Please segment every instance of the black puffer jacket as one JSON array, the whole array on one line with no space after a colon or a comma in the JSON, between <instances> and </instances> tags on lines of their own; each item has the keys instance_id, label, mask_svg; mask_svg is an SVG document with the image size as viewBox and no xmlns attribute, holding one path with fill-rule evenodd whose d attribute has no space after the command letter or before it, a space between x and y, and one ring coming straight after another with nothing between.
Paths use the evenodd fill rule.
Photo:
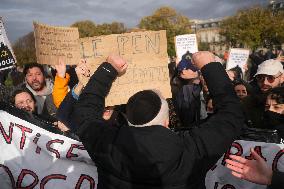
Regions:
<instances>
[{"instance_id":1,"label":"black puffer jacket","mask_svg":"<svg viewBox=\"0 0 284 189\"><path fill-rule=\"evenodd\" d=\"M159 125L144 127L132 127L124 125L117 127L112 127L108 126L102 122L102 115L105 103L104 99L109 91L112 83L117 75L116 71L109 63L103 63L93 75L83 91L75 108L72 117L79 127L77 133L91 157L97 166L99 183L97 188L110 189L178 189L200 188L204 180L207 171L222 155L229 147L231 143L241 132L241 127L243 126L244 118L238 98L234 93L232 85L221 64L217 63L211 63L203 67L201 71L207 83L215 105L217 113L199 128L193 129L190 131L183 131L177 134L166 128Z\"/></svg>"}]
</instances>

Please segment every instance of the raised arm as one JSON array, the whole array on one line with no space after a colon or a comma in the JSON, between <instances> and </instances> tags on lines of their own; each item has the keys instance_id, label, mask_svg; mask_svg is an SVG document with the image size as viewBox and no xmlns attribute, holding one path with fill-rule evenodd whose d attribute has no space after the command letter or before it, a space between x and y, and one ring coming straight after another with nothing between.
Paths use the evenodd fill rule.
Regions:
<instances>
[{"instance_id":1,"label":"raised arm","mask_svg":"<svg viewBox=\"0 0 284 189\"><path fill-rule=\"evenodd\" d=\"M232 84L221 64L217 62L215 62L215 58L213 54L208 52L200 52L193 55L193 62L199 67L206 82L208 86L209 91L212 97L215 111L216 113L206 122L199 128L191 130L193 131L182 133L186 144L190 146L195 146L196 151L194 153L199 156L200 159L210 158L216 160L228 149L231 143L232 143L236 136L238 136L243 125L244 119L239 100L234 92Z\"/></svg>"},{"instance_id":2,"label":"raised arm","mask_svg":"<svg viewBox=\"0 0 284 189\"><path fill-rule=\"evenodd\" d=\"M127 63L123 59L118 56L108 56L107 62L102 63L91 77L89 81L83 90L75 107L72 116L73 121L78 127L77 134L87 149L95 150L96 143L101 139L103 140L107 140L103 134L108 131L112 130L112 127L107 127L104 123L102 117L105 105L105 99L111 87L112 83L116 78L117 76L122 74L126 71Z\"/></svg>"},{"instance_id":3,"label":"raised arm","mask_svg":"<svg viewBox=\"0 0 284 189\"><path fill-rule=\"evenodd\" d=\"M68 84L70 80L70 77L68 73L66 73L66 65L63 61L59 61L59 63L58 64L54 66L57 72L55 78L53 90L52 94L54 105L55 103L56 108L58 108L68 92Z\"/></svg>"}]
</instances>

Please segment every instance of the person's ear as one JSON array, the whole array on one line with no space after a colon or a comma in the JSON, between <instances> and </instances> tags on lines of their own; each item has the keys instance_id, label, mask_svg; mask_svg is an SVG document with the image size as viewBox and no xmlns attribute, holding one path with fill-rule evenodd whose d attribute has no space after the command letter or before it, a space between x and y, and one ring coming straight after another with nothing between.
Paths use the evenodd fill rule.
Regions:
<instances>
[{"instance_id":1,"label":"person's ear","mask_svg":"<svg viewBox=\"0 0 284 189\"><path fill-rule=\"evenodd\" d=\"M282 73L282 75L280 77L280 82L281 84L284 83L284 73Z\"/></svg>"},{"instance_id":2,"label":"person's ear","mask_svg":"<svg viewBox=\"0 0 284 189\"><path fill-rule=\"evenodd\" d=\"M169 128L169 119L166 119L163 125L164 127Z\"/></svg>"}]
</instances>

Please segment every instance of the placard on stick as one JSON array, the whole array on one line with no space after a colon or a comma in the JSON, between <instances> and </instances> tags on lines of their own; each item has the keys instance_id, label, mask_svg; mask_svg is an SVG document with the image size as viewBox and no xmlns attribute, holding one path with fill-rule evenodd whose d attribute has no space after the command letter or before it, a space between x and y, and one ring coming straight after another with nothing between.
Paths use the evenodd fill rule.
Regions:
<instances>
[{"instance_id":1,"label":"placard on stick","mask_svg":"<svg viewBox=\"0 0 284 189\"><path fill-rule=\"evenodd\" d=\"M3 70L11 68L16 62L16 58L15 57L10 43L6 34L5 27L4 29L4 24L1 17L0 18L0 70Z\"/></svg>"},{"instance_id":2,"label":"placard on stick","mask_svg":"<svg viewBox=\"0 0 284 189\"><path fill-rule=\"evenodd\" d=\"M181 60L182 57L187 51L193 54L193 53L198 52L198 48L196 34L187 34L183 35L179 35L175 37L175 39L176 55L178 60Z\"/></svg>"},{"instance_id":3,"label":"placard on stick","mask_svg":"<svg viewBox=\"0 0 284 189\"><path fill-rule=\"evenodd\" d=\"M171 93L169 81L169 73L167 65L168 58L167 51L166 31L146 31L144 32L137 32L111 35L80 39L80 44L82 52L83 58L86 59L87 63L91 65L93 71L104 61L105 61L108 55L112 53L119 55L126 59L129 65L126 74L121 77L118 77L113 84L110 92L106 100L107 105L123 104L126 103L130 96L141 90L150 89L159 89L165 98L171 97Z\"/></svg>"},{"instance_id":4,"label":"placard on stick","mask_svg":"<svg viewBox=\"0 0 284 189\"><path fill-rule=\"evenodd\" d=\"M245 63L246 65L249 57L249 52L251 52L247 49L235 48L231 48L230 51L228 61L226 67L227 71L228 70L237 66L241 68L243 72L245 71L244 69Z\"/></svg>"},{"instance_id":5,"label":"placard on stick","mask_svg":"<svg viewBox=\"0 0 284 189\"><path fill-rule=\"evenodd\" d=\"M80 60L81 55L80 55L78 39L79 39L79 35L78 28L66 27L57 27L49 26L41 24L34 22L34 32L35 36L36 54L38 63L51 65L58 64L59 60L63 60L66 64L71 65L77 64Z\"/></svg>"}]
</instances>

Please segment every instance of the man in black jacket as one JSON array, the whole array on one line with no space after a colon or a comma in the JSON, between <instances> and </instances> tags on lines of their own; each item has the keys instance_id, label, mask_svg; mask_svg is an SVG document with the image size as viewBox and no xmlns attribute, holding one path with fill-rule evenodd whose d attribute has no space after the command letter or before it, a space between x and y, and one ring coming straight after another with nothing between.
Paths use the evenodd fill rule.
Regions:
<instances>
[{"instance_id":1,"label":"man in black jacket","mask_svg":"<svg viewBox=\"0 0 284 189\"><path fill-rule=\"evenodd\" d=\"M198 188L204 180L206 173L229 147L234 138L239 135L244 119L239 102L238 98L234 92L232 85L221 64L216 62L213 54L208 52L199 52L193 55L193 62L201 71L206 81L216 109L216 114L200 127L189 131L183 131L177 134L167 128L168 118L167 105L161 95L154 91L148 90L138 92L130 98L126 106L126 115L129 125L122 125L118 127L108 127L102 119L102 115L105 104L105 98L108 93L115 78L125 72L128 64L121 58L116 56L109 56L106 62L100 65L89 81L82 93L76 106L73 113L74 122L78 125L77 133L98 169L98 188L109 189L116 189L120 188L127 189L156 189L160 188L175 189Z\"/></svg>"}]
</instances>

